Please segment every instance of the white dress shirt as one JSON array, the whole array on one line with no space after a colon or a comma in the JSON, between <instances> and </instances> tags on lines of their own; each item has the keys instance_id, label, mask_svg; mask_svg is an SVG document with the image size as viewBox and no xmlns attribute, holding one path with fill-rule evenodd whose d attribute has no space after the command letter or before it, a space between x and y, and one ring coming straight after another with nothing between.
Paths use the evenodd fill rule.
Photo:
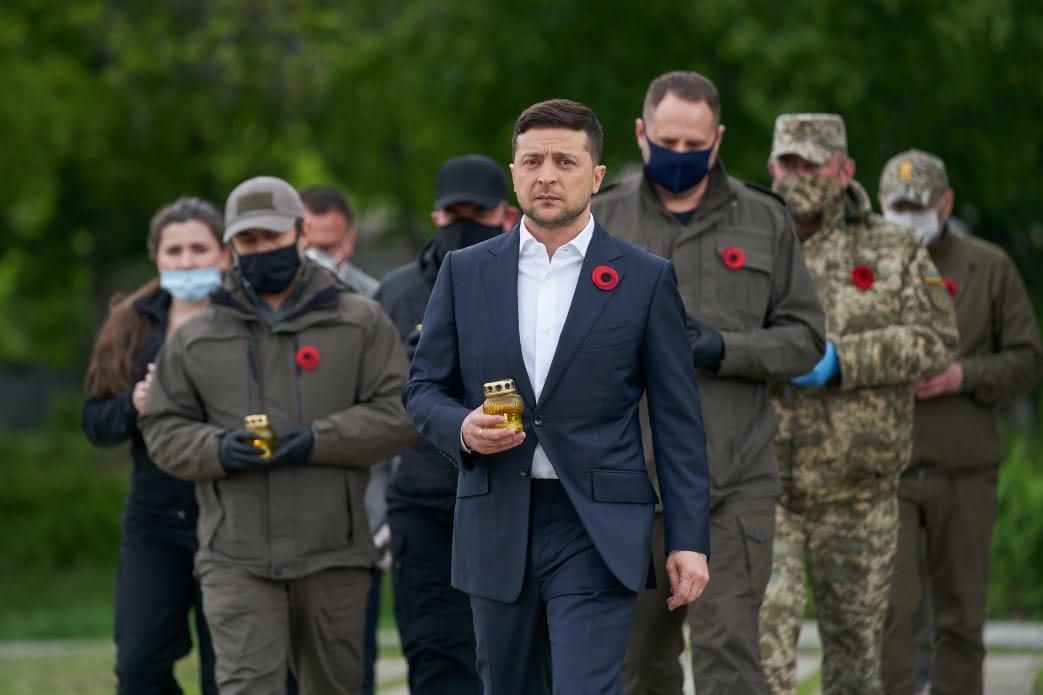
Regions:
<instances>
[{"instance_id":1,"label":"white dress shirt","mask_svg":"<svg viewBox=\"0 0 1043 695\"><path fill-rule=\"evenodd\" d=\"M591 215L586 225L576 237L556 250L552 259L548 257L546 247L526 229L524 217L520 225L518 277L517 275L519 335L524 365L536 399L540 398L577 285L586 252L593 234L594 219ZM558 477L542 446L537 443L530 472L533 478L554 479Z\"/></svg>"}]
</instances>

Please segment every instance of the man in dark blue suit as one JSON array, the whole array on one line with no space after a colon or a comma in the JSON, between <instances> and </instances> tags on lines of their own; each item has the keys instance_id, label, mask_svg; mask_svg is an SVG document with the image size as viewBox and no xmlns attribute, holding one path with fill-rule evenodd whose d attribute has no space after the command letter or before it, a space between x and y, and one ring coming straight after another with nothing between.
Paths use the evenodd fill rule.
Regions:
<instances>
[{"instance_id":1,"label":"man in dark blue suit","mask_svg":"<svg viewBox=\"0 0 1043 695\"><path fill-rule=\"evenodd\" d=\"M515 124L511 170L523 218L508 234L446 255L433 291L403 399L417 428L460 470L454 526L453 585L471 596L477 642L477 664L487 695L621 693L620 672L638 592L649 579L652 522L656 495L645 468L638 413L641 396L647 394L656 466L663 503L671 610L695 600L709 581L708 479L700 405L682 305L671 263L609 236L590 215L590 199L602 182L601 127L591 109L570 100L552 100L528 107ZM525 403L524 432L500 427L503 416L483 414L483 383L513 378Z\"/></svg>"}]
</instances>

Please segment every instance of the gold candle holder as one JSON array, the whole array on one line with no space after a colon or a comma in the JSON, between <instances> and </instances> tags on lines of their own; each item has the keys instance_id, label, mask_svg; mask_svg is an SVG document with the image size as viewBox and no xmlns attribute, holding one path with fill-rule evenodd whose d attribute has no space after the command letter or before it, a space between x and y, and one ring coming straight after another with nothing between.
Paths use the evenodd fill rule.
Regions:
<instances>
[{"instance_id":1,"label":"gold candle holder","mask_svg":"<svg viewBox=\"0 0 1043 695\"><path fill-rule=\"evenodd\" d=\"M523 430L522 415L524 408L524 400L517 394L514 379L508 379L484 383L485 400L483 404L483 412L487 414L504 416L505 421L493 427L499 428L510 428L517 432Z\"/></svg>"},{"instance_id":2,"label":"gold candle holder","mask_svg":"<svg viewBox=\"0 0 1043 695\"><path fill-rule=\"evenodd\" d=\"M258 438L251 441L253 445L264 450L259 458L265 459L271 456L276 444L274 431L271 426L267 414L255 414L245 416L244 421L244 427L258 436Z\"/></svg>"}]
</instances>

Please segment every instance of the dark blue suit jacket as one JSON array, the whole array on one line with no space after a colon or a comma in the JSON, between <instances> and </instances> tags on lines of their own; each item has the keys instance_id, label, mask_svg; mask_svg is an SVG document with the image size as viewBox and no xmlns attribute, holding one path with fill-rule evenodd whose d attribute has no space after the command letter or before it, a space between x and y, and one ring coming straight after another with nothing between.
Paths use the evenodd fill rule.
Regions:
<instances>
[{"instance_id":1,"label":"dark blue suit jacket","mask_svg":"<svg viewBox=\"0 0 1043 695\"><path fill-rule=\"evenodd\" d=\"M700 403L685 324L685 315L672 263L613 237L596 225L541 397L537 403L524 366L519 339L517 283L519 227L499 237L449 254L445 258L428 305L403 400L418 430L459 467L452 567L453 585L466 593L512 603L520 593L528 549L531 461L537 440L542 445L597 550L622 584L634 591L644 588L650 564L653 515L656 495L645 468L638 414L642 394L648 392L656 467L663 499L666 550L693 550L709 555L709 486ZM522 446L491 456L464 453L460 446L461 425L468 412L482 403L484 382L513 378L525 403L524 424L527 437ZM591 279L594 268L605 265L617 270L620 282L611 290L600 290Z\"/></svg>"}]
</instances>

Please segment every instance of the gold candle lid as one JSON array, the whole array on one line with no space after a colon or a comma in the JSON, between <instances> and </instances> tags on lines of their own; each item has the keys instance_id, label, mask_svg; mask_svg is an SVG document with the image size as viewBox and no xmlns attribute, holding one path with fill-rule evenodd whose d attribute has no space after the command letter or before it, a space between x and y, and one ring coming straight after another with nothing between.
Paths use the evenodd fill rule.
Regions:
<instances>
[{"instance_id":1,"label":"gold candle lid","mask_svg":"<svg viewBox=\"0 0 1043 695\"><path fill-rule=\"evenodd\" d=\"M516 391L513 379L506 379L498 381L488 382L484 384L484 392L486 396L493 396L509 394Z\"/></svg>"}]
</instances>

